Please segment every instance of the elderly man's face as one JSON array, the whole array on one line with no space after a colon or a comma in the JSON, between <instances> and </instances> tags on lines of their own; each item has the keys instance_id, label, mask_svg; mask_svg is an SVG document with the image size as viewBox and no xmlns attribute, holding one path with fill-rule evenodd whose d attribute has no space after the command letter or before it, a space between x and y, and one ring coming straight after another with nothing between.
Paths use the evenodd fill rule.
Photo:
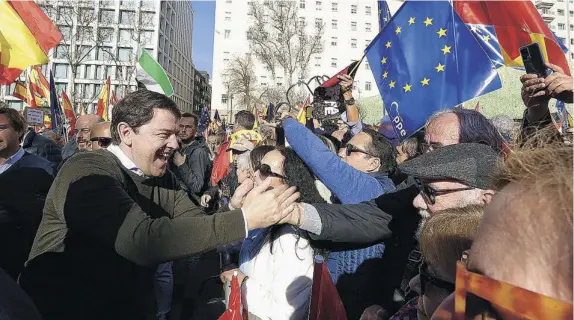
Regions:
<instances>
[{"instance_id":1,"label":"elderly man's face","mask_svg":"<svg viewBox=\"0 0 574 320\"><path fill-rule=\"evenodd\" d=\"M91 150L90 135L92 126L97 123L100 117L91 113L90 115L86 115L79 117L75 124L75 128L77 147L79 151L87 151Z\"/></svg>"},{"instance_id":2,"label":"elderly man's face","mask_svg":"<svg viewBox=\"0 0 574 320\"><path fill-rule=\"evenodd\" d=\"M426 152L428 152L444 146L458 144L460 139L460 126L458 118L455 114L448 113L440 116L433 120L428 126L425 131L425 136Z\"/></svg>"}]
</instances>

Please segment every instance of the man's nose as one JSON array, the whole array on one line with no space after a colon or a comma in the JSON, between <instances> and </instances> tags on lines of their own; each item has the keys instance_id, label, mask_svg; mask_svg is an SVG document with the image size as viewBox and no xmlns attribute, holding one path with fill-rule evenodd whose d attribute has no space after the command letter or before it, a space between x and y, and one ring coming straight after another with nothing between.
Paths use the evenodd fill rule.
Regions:
<instances>
[{"instance_id":1,"label":"man's nose","mask_svg":"<svg viewBox=\"0 0 574 320\"><path fill-rule=\"evenodd\" d=\"M428 208L427 204L422 195L420 193L414 198L413 202L413 206L418 209L427 210Z\"/></svg>"},{"instance_id":2,"label":"man's nose","mask_svg":"<svg viewBox=\"0 0 574 320\"><path fill-rule=\"evenodd\" d=\"M179 148L179 146L176 134L172 134L168 139L167 143L167 147L169 147L175 150Z\"/></svg>"}]
</instances>

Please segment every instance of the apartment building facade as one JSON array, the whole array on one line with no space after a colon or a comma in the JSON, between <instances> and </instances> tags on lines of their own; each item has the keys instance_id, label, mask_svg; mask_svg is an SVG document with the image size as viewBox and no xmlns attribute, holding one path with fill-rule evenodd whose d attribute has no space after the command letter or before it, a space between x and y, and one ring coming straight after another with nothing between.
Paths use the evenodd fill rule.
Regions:
<instances>
[{"instance_id":1,"label":"apartment building facade","mask_svg":"<svg viewBox=\"0 0 574 320\"><path fill-rule=\"evenodd\" d=\"M323 40L323 52L312 57L309 64L308 72L309 76L320 75L332 76L355 60L359 60L362 56L364 50L372 40L379 32L377 0L296 0L299 22L311 28L316 24L324 24ZM218 108L220 116L238 111L234 105L233 96L229 92L232 88L227 88L225 83L226 69L234 57L241 56L249 52L249 46L246 33L251 24L248 2L243 0L217 0L216 5L213 62L213 73L211 106L213 111ZM354 97L358 98L378 95L378 90L369 66L364 60L355 77ZM280 71L274 79L259 61L255 59L255 74L257 78L256 84L263 90L267 87L280 86L289 82ZM390 0L389 4L391 12L395 12L403 1ZM310 35L313 29L308 29Z\"/></svg>"},{"instance_id":2,"label":"apartment building facade","mask_svg":"<svg viewBox=\"0 0 574 320\"><path fill-rule=\"evenodd\" d=\"M139 49L147 49L166 71L174 88L173 99L183 111L193 111L193 93L194 71L192 63L192 44L193 10L189 2L177 1L143 0L114 1L94 0L80 0L76 1L52 1L38 2L59 28L64 37L63 41L55 48L49 52L50 63L41 67L47 78L52 70L58 92L65 90L79 113L81 107L92 113L100 93L108 75L111 81L111 90L119 98L136 89L135 70ZM0 98L10 106L19 109L23 107L23 102L12 96L14 84L0 87ZM20 79L24 80L24 72Z\"/></svg>"},{"instance_id":3,"label":"apartment building facade","mask_svg":"<svg viewBox=\"0 0 574 320\"><path fill-rule=\"evenodd\" d=\"M549 27L556 35L569 49L567 54L570 65L574 59L574 0L533 0L534 3L544 20Z\"/></svg>"}]
</instances>

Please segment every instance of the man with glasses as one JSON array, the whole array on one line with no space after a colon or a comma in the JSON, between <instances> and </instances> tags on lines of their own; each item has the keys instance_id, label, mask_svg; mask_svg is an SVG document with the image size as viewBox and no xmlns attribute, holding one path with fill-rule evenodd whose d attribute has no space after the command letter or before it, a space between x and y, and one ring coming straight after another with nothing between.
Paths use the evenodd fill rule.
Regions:
<instances>
[{"instance_id":1,"label":"man with glasses","mask_svg":"<svg viewBox=\"0 0 574 320\"><path fill-rule=\"evenodd\" d=\"M90 137L91 147L92 151L94 151L102 149L106 149L112 142L110 130L110 122L99 122L91 127L91 139Z\"/></svg>"},{"instance_id":2,"label":"man with glasses","mask_svg":"<svg viewBox=\"0 0 574 320\"><path fill-rule=\"evenodd\" d=\"M179 150L174 153L171 162L171 169L183 185L187 188L190 193L201 196L208 187L212 166L209 156L210 155L204 136L197 136L197 130L199 119L196 115L189 113L183 113L180 121L178 137L181 141Z\"/></svg>"}]
</instances>

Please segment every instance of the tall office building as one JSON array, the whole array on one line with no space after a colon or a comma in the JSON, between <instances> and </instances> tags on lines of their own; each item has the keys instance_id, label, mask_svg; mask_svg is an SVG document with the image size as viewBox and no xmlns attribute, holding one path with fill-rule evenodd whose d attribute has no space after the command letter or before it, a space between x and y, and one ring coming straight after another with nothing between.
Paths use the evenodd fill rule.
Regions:
<instances>
[{"instance_id":1,"label":"tall office building","mask_svg":"<svg viewBox=\"0 0 574 320\"><path fill-rule=\"evenodd\" d=\"M64 37L64 41L49 53L50 63L41 67L47 78L51 69L53 73L58 91L65 90L74 101L75 106L85 105L89 111L93 110L99 94L108 76L111 80L111 89L120 99L126 92L136 90L135 71L138 49L147 49L166 71L174 89L173 99L182 111L193 111L193 89L194 69L192 63L192 42L193 10L189 2L177 1L143 0L113 1L84 0L74 1L50 1L37 1L59 28ZM14 84L0 87L0 97L12 107L20 109L23 103L12 95ZM74 88L69 87L73 77ZM72 75L73 66L78 68Z\"/></svg>"},{"instance_id":2,"label":"tall office building","mask_svg":"<svg viewBox=\"0 0 574 320\"><path fill-rule=\"evenodd\" d=\"M574 59L574 0L533 0L535 5L546 23L556 35L569 49L567 54L569 62L572 66L572 62Z\"/></svg>"},{"instance_id":3,"label":"tall office building","mask_svg":"<svg viewBox=\"0 0 574 320\"><path fill-rule=\"evenodd\" d=\"M296 0L299 20L307 25L310 34L312 34L314 24L318 23L325 24L322 40L324 49L322 53L312 56L309 65L308 76L325 75L332 76L352 62L361 58L366 47L378 33L379 29L378 18L378 8L376 0ZM252 18L249 14L249 5L247 0L217 0L216 5L213 64L213 74L211 106L213 110L219 109L219 115L226 115L232 110L235 114L237 102L232 100L224 81L226 70L230 62L234 57L243 55L249 52L249 46L246 33L251 24ZM355 78L355 85L354 94L355 98L372 96L378 94L378 90L367 61L364 60ZM255 72L257 79L257 85L263 90L267 87L276 87L288 83L280 71L274 79L261 63L255 59ZM389 1L391 12L396 11L402 2L393 0Z\"/></svg>"}]
</instances>

